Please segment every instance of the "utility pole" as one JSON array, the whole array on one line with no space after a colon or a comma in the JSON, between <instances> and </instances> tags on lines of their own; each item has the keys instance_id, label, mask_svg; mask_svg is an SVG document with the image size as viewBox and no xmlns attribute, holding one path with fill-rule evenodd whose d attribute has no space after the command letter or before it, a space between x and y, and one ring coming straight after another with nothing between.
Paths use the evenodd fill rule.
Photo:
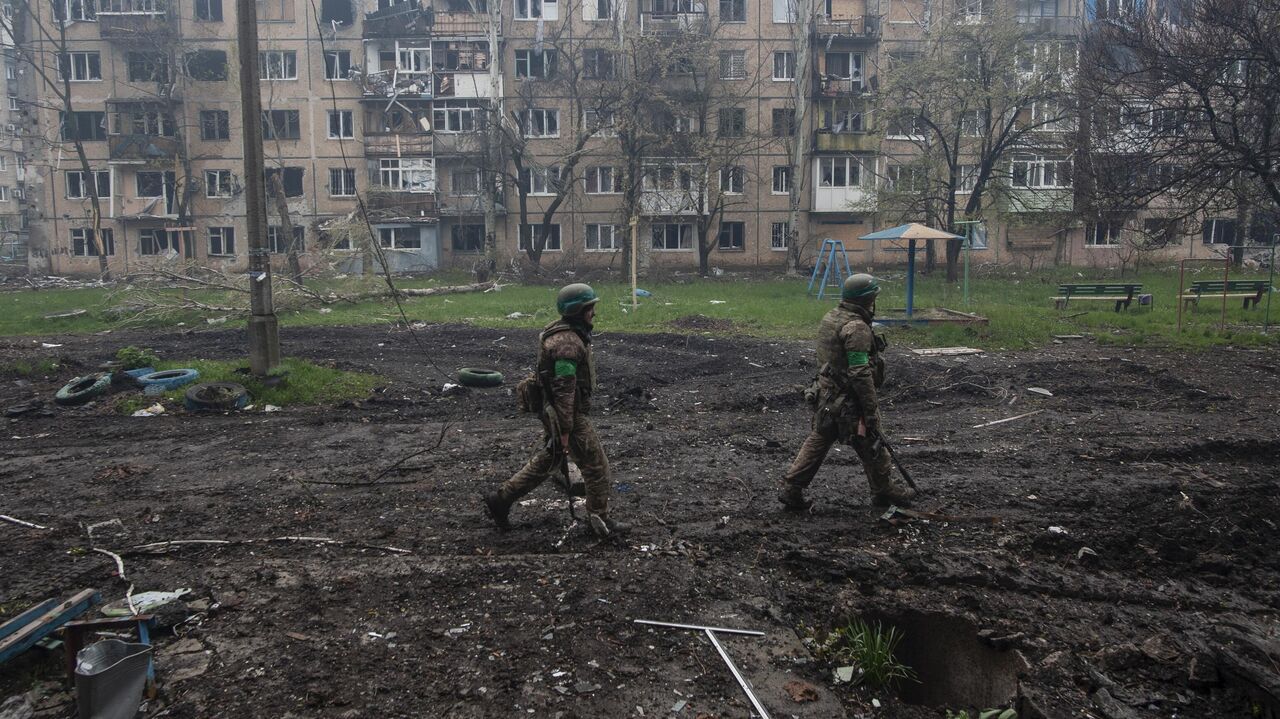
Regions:
<instances>
[{"instance_id":1,"label":"utility pole","mask_svg":"<svg viewBox=\"0 0 1280 719\"><path fill-rule=\"evenodd\" d=\"M240 59L239 77L240 81L246 202L247 244L248 248L251 308L248 330L250 346L250 368L253 375L263 376L280 364L281 358L277 317L274 312L269 251L266 245L267 223L264 184L264 165L256 4L255 0L236 0L237 14L237 37Z\"/></svg>"}]
</instances>

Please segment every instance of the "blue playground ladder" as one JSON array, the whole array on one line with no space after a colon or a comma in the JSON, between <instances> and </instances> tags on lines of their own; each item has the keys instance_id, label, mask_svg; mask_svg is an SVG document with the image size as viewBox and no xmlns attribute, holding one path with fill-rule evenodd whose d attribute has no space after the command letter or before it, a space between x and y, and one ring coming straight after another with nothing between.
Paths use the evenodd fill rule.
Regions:
<instances>
[{"instance_id":1,"label":"blue playground ladder","mask_svg":"<svg viewBox=\"0 0 1280 719\"><path fill-rule=\"evenodd\" d=\"M826 289L831 287L842 288L844 281L851 273L845 246L843 242L828 238L824 240L812 273L807 294L812 295L816 284L818 285L817 298L822 299ZM822 275L819 284L819 272L821 268Z\"/></svg>"}]
</instances>

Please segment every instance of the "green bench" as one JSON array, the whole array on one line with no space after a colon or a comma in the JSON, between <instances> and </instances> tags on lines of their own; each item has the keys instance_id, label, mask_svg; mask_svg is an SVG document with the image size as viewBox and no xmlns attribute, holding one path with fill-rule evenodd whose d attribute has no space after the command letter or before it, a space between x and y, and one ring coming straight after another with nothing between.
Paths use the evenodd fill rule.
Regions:
<instances>
[{"instance_id":1,"label":"green bench","mask_svg":"<svg viewBox=\"0 0 1280 719\"><path fill-rule=\"evenodd\" d=\"M1226 282L1220 281L1196 281L1192 283L1188 291L1181 296L1185 307L1198 304L1199 299L1216 299L1224 297L1243 298L1243 309L1249 309L1251 305L1255 308L1269 289L1265 280L1231 280Z\"/></svg>"},{"instance_id":2,"label":"green bench","mask_svg":"<svg viewBox=\"0 0 1280 719\"><path fill-rule=\"evenodd\" d=\"M1057 289L1058 296L1052 297L1056 309L1065 309L1072 300L1093 300L1114 302L1116 312L1129 307L1142 289L1142 284L1136 283L1085 283L1081 284L1060 284Z\"/></svg>"}]
</instances>

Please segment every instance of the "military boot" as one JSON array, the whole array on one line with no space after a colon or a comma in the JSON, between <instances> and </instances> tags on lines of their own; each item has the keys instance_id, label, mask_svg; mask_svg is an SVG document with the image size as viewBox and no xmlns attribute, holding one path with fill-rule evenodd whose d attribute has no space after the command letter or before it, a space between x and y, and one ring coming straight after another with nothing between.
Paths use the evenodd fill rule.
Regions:
<instances>
[{"instance_id":1,"label":"military boot","mask_svg":"<svg viewBox=\"0 0 1280 719\"><path fill-rule=\"evenodd\" d=\"M796 512L807 512L811 510L813 506L813 501L806 499L803 495L803 489L797 486L788 483L780 492L777 499L782 503L785 511Z\"/></svg>"},{"instance_id":2,"label":"military boot","mask_svg":"<svg viewBox=\"0 0 1280 719\"><path fill-rule=\"evenodd\" d=\"M894 483L883 491L874 494L872 498L872 504L877 507L887 507L892 505L906 508L911 506L912 500L917 496L917 491L909 487Z\"/></svg>"},{"instance_id":3,"label":"military boot","mask_svg":"<svg viewBox=\"0 0 1280 719\"><path fill-rule=\"evenodd\" d=\"M607 514L588 513L588 524L593 534L600 538L618 538L627 535L630 531L630 525L613 519Z\"/></svg>"},{"instance_id":4,"label":"military boot","mask_svg":"<svg viewBox=\"0 0 1280 719\"><path fill-rule=\"evenodd\" d=\"M507 530L511 529L508 517L512 504L512 500L505 500L496 492L482 497L486 515L494 522L497 527L503 530Z\"/></svg>"}]
</instances>

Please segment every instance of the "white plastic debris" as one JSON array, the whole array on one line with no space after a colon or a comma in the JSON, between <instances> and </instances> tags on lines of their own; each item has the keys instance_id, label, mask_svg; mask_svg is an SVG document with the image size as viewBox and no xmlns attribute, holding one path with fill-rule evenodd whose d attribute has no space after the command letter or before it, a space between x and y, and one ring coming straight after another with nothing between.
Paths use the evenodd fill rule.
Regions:
<instances>
[{"instance_id":1,"label":"white plastic debris","mask_svg":"<svg viewBox=\"0 0 1280 719\"><path fill-rule=\"evenodd\" d=\"M1044 388L1038 387L1027 387L1026 390L1029 393L1040 395L1046 397L1052 397L1054 396L1052 392Z\"/></svg>"},{"instance_id":2,"label":"white plastic debris","mask_svg":"<svg viewBox=\"0 0 1280 719\"><path fill-rule=\"evenodd\" d=\"M328 314L332 312L332 309L327 307L323 307L319 309L318 308L318 313L323 314Z\"/></svg>"},{"instance_id":3,"label":"white plastic debris","mask_svg":"<svg viewBox=\"0 0 1280 719\"><path fill-rule=\"evenodd\" d=\"M276 412L281 411L281 407L269 404L266 404L263 409L264 412Z\"/></svg>"},{"instance_id":4,"label":"white plastic debris","mask_svg":"<svg viewBox=\"0 0 1280 719\"><path fill-rule=\"evenodd\" d=\"M130 598L114 601L102 607L101 611L104 616L129 616L133 613L129 605L131 600L133 608L139 613L144 613L170 603L192 592L190 588L181 588L170 592L158 591L144 592L132 595Z\"/></svg>"},{"instance_id":5,"label":"white plastic debris","mask_svg":"<svg viewBox=\"0 0 1280 719\"><path fill-rule=\"evenodd\" d=\"M516 320L532 316L522 312L516 311L507 315L505 319Z\"/></svg>"},{"instance_id":6,"label":"white plastic debris","mask_svg":"<svg viewBox=\"0 0 1280 719\"><path fill-rule=\"evenodd\" d=\"M228 320L227 316L220 316L222 317L207 318L206 323L210 325L223 324Z\"/></svg>"},{"instance_id":7,"label":"white plastic debris","mask_svg":"<svg viewBox=\"0 0 1280 719\"><path fill-rule=\"evenodd\" d=\"M727 301L719 300L709 300L710 305L711 304L725 304L726 302Z\"/></svg>"},{"instance_id":8,"label":"white plastic debris","mask_svg":"<svg viewBox=\"0 0 1280 719\"><path fill-rule=\"evenodd\" d=\"M58 348L64 346L61 344L59 344L42 342L41 345L42 348Z\"/></svg>"},{"instance_id":9,"label":"white plastic debris","mask_svg":"<svg viewBox=\"0 0 1280 719\"><path fill-rule=\"evenodd\" d=\"M156 416L165 413L165 409L163 405L156 403L149 407L135 411L131 416L134 417L147 417Z\"/></svg>"},{"instance_id":10,"label":"white plastic debris","mask_svg":"<svg viewBox=\"0 0 1280 719\"><path fill-rule=\"evenodd\" d=\"M1053 534L1059 534L1064 535L1068 533L1066 529L1060 526L1048 526L1048 531Z\"/></svg>"}]
</instances>

